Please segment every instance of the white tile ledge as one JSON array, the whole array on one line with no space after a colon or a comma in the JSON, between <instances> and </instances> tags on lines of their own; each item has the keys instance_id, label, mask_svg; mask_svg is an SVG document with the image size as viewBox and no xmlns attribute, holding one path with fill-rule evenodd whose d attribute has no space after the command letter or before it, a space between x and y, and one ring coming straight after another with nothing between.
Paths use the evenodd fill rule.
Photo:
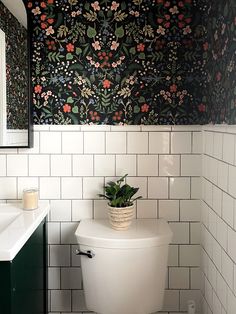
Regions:
<instances>
[{"instance_id":1,"label":"white tile ledge","mask_svg":"<svg viewBox=\"0 0 236 314\"><path fill-rule=\"evenodd\" d=\"M199 133L202 129L202 125L173 125L172 127L171 125L171 130L174 131L199 131Z\"/></svg>"},{"instance_id":2,"label":"white tile ledge","mask_svg":"<svg viewBox=\"0 0 236 314\"><path fill-rule=\"evenodd\" d=\"M33 127L34 131L92 131L110 131L114 132L123 131L135 132L140 131L201 131L203 126L199 125L144 125L34 125Z\"/></svg>"}]
</instances>

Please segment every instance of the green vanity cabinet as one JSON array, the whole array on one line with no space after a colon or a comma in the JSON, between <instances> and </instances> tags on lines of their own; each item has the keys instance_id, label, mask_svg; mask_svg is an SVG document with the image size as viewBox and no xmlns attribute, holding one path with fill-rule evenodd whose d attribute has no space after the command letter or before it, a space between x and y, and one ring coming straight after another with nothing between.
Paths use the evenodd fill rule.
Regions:
<instances>
[{"instance_id":1,"label":"green vanity cabinet","mask_svg":"<svg viewBox=\"0 0 236 314\"><path fill-rule=\"evenodd\" d=\"M16 256L12 261L0 261L0 314L47 314L47 258L46 235L46 224L44 220L34 232Z\"/></svg>"}]
</instances>

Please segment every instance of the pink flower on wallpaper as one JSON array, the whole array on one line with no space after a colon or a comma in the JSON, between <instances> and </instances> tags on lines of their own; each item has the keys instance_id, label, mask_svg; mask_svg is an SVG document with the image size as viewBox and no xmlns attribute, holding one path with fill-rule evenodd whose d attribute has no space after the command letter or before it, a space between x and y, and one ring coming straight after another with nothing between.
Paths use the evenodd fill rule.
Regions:
<instances>
[{"instance_id":1,"label":"pink flower on wallpaper","mask_svg":"<svg viewBox=\"0 0 236 314\"><path fill-rule=\"evenodd\" d=\"M99 3L100 2L96 1L90 5L93 7L94 11L99 11L100 9Z\"/></svg>"},{"instance_id":2,"label":"pink flower on wallpaper","mask_svg":"<svg viewBox=\"0 0 236 314\"><path fill-rule=\"evenodd\" d=\"M52 26L49 26L46 30L46 35L49 36L49 35L54 34L54 30Z\"/></svg>"},{"instance_id":3,"label":"pink flower on wallpaper","mask_svg":"<svg viewBox=\"0 0 236 314\"><path fill-rule=\"evenodd\" d=\"M192 31L189 25L187 26L183 29L183 34L186 35L192 32Z\"/></svg>"},{"instance_id":4,"label":"pink flower on wallpaper","mask_svg":"<svg viewBox=\"0 0 236 314\"><path fill-rule=\"evenodd\" d=\"M216 80L219 82L220 81L222 76L221 72L217 72L216 76Z\"/></svg>"},{"instance_id":5,"label":"pink flower on wallpaper","mask_svg":"<svg viewBox=\"0 0 236 314\"><path fill-rule=\"evenodd\" d=\"M157 28L157 33L163 35L165 35L165 28L163 28L163 27L159 25L158 30Z\"/></svg>"},{"instance_id":6,"label":"pink flower on wallpaper","mask_svg":"<svg viewBox=\"0 0 236 314\"><path fill-rule=\"evenodd\" d=\"M101 50L100 42L98 41L94 41L96 42L92 43L93 48L96 50Z\"/></svg>"},{"instance_id":7,"label":"pink flower on wallpaper","mask_svg":"<svg viewBox=\"0 0 236 314\"><path fill-rule=\"evenodd\" d=\"M112 41L111 50L117 50L118 46L119 48L119 43L115 41Z\"/></svg>"},{"instance_id":8,"label":"pink flower on wallpaper","mask_svg":"<svg viewBox=\"0 0 236 314\"><path fill-rule=\"evenodd\" d=\"M111 10L112 10L116 11L120 4L114 1L113 1L111 6Z\"/></svg>"},{"instance_id":9,"label":"pink flower on wallpaper","mask_svg":"<svg viewBox=\"0 0 236 314\"><path fill-rule=\"evenodd\" d=\"M41 13L40 8L37 6L36 8L32 10L32 13L35 15L40 15Z\"/></svg>"},{"instance_id":10,"label":"pink flower on wallpaper","mask_svg":"<svg viewBox=\"0 0 236 314\"><path fill-rule=\"evenodd\" d=\"M172 15L180 13L179 12L178 8L175 4L175 6L169 9L169 11L170 11Z\"/></svg>"}]
</instances>

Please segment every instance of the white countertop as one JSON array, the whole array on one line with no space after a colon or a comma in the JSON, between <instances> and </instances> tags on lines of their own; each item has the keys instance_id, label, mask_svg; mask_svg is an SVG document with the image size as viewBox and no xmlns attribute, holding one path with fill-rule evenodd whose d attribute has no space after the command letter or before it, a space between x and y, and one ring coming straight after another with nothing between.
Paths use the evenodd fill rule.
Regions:
<instances>
[{"instance_id":1,"label":"white countertop","mask_svg":"<svg viewBox=\"0 0 236 314\"><path fill-rule=\"evenodd\" d=\"M0 261L10 261L14 259L14 258L24 245L40 224L47 215L50 209L48 201L40 201L37 209L30 211L22 210L22 202L0 204L0 219L3 223L0 222ZM3 217L10 215L10 219Z\"/></svg>"}]
</instances>

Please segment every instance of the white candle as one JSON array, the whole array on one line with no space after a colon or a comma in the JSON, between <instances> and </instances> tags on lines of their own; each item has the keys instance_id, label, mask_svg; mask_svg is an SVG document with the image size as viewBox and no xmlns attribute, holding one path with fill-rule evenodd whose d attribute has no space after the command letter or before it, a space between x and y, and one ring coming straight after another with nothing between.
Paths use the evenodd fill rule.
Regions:
<instances>
[{"instance_id":1,"label":"white candle","mask_svg":"<svg viewBox=\"0 0 236 314\"><path fill-rule=\"evenodd\" d=\"M27 210L31 210L39 208L38 207L38 189L34 188L29 188L31 189L24 189L23 192L23 209Z\"/></svg>"}]
</instances>

